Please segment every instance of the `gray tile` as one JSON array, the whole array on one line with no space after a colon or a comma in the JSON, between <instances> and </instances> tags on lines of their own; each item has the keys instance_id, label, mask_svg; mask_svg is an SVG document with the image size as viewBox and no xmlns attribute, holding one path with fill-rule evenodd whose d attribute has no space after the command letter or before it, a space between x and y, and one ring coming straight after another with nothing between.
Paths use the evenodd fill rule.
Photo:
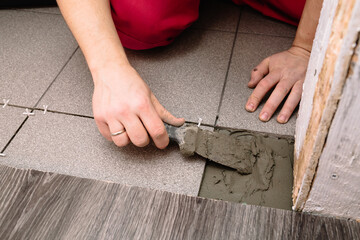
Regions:
<instances>
[{"instance_id":1,"label":"gray tile","mask_svg":"<svg viewBox=\"0 0 360 240\"><path fill-rule=\"evenodd\" d=\"M0 53L0 73L1 71L0 80L1 84L0 93L0 98L6 98L11 99L12 104L31 106L35 104L59 72L76 48L77 44L61 16L48 14L44 14L22 11L1 10L0 13Z\"/></svg>"},{"instance_id":2,"label":"gray tile","mask_svg":"<svg viewBox=\"0 0 360 240\"><path fill-rule=\"evenodd\" d=\"M218 124L220 126L251 130L264 132L268 132L283 135L294 135L295 129L296 114L294 113L287 124L278 124L274 116L270 121L265 123L260 121L258 117L264 103L264 101L254 113L250 113L245 110L245 105L253 90L247 87L247 84L250 78L251 70L265 58L273 54L287 49L291 46L292 40L288 38L278 37L274 37L262 35L242 34L238 34L236 43L230 68L226 87L220 113Z\"/></svg>"},{"instance_id":3,"label":"gray tile","mask_svg":"<svg viewBox=\"0 0 360 240\"><path fill-rule=\"evenodd\" d=\"M123 148L119 148L104 139L99 133L92 119L52 113L43 114L36 110L36 115L28 119L21 130L6 150L7 157L0 158L1 164L7 165L19 168L27 168L107 181L156 189L197 196L204 168L205 160L197 158L186 158L181 155L177 146L171 145L165 150L159 150L152 146L141 148L130 146Z\"/></svg>"},{"instance_id":4,"label":"gray tile","mask_svg":"<svg viewBox=\"0 0 360 240\"><path fill-rule=\"evenodd\" d=\"M240 12L240 7L235 4L229 0L203 0L200 5L199 12L199 18L193 25L194 28L198 28L215 30L235 32L239 18Z\"/></svg>"},{"instance_id":5,"label":"gray tile","mask_svg":"<svg viewBox=\"0 0 360 240\"><path fill-rule=\"evenodd\" d=\"M292 25L267 17L249 7L244 7L242 10L241 15L238 32L247 33L263 34L276 36L295 37L296 27Z\"/></svg>"},{"instance_id":6,"label":"gray tile","mask_svg":"<svg viewBox=\"0 0 360 240\"><path fill-rule=\"evenodd\" d=\"M130 62L148 84L161 103L171 112L178 117L184 117L190 121L197 121L200 116L204 123L214 124L214 122L230 55L234 34L232 33L197 30L188 30L172 44L166 47L143 51L126 51ZM90 74L83 56L79 51L74 56L42 100L40 104L49 104L49 109L60 111L88 115L92 115L91 100L93 86Z\"/></svg>"},{"instance_id":7,"label":"gray tile","mask_svg":"<svg viewBox=\"0 0 360 240\"><path fill-rule=\"evenodd\" d=\"M92 116L92 94L94 85L92 79L91 74L88 68L84 57L80 49L78 49L72 58L54 83L40 102L39 106L48 105L48 109L64 112L88 116Z\"/></svg>"},{"instance_id":8,"label":"gray tile","mask_svg":"<svg viewBox=\"0 0 360 240\"><path fill-rule=\"evenodd\" d=\"M3 109L3 105L0 105L0 151L2 150L14 134L23 121L25 120L26 116L22 114L25 110L23 109L7 106Z\"/></svg>"},{"instance_id":9,"label":"gray tile","mask_svg":"<svg viewBox=\"0 0 360 240\"><path fill-rule=\"evenodd\" d=\"M59 8L54 6L55 7L49 7L33 8L18 9L16 10L23 11L36 12L40 13L55 14L60 15L61 13Z\"/></svg>"}]
</instances>

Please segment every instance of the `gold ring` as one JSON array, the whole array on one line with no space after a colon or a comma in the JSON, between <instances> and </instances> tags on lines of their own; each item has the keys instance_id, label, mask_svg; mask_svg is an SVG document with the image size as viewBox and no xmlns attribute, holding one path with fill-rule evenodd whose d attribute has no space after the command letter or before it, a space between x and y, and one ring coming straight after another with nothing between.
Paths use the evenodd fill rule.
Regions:
<instances>
[{"instance_id":1,"label":"gold ring","mask_svg":"<svg viewBox=\"0 0 360 240\"><path fill-rule=\"evenodd\" d=\"M123 129L123 130L113 133L111 133L111 136L116 136L126 132L126 129Z\"/></svg>"}]
</instances>

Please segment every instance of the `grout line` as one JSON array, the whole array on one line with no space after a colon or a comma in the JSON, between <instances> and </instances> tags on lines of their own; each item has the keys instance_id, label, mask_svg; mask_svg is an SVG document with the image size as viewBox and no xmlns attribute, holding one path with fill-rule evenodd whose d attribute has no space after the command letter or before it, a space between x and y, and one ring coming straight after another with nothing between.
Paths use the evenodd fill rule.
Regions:
<instances>
[{"instance_id":1,"label":"grout line","mask_svg":"<svg viewBox=\"0 0 360 240\"><path fill-rule=\"evenodd\" d=\"M209 31L217 32L230 33L235 33L247 35L252 35L263 36L274 37L285 38L294 39L295 36L288 36L272 34L260 33L249 32L241 31L232 31L224 30L212 29L197 27L193 27L190 29L194 30Z\"/></svg>"},{"instance_id":2,"label":"grout line","mask_svg":"<svg viewBox=\"0 0 360 240\"><path fill-rule=\"evenodd\" d=\"M223 86L221 94L217 111L215 121L213 127L216 127L219 117L221 107L224 95L229 73L231 63L236 41L238 33L237 34L239 27L240 21L242 13L242 11L241 10L239 16L238 20L235 34L234 38L230 55L228 63L227 69Z\"/></svg>"},{"instance_id":3,"label":"grout line","mask_svg":"<svg viewBox=\"0 0 360 240\"><path fill-rule=\"evenodd\" d=\"M259 33L247 32L241 31L236 32L239 34L250 35L266 36L272 37L287 38L293 39L296 37L294 36L284 36L272 34Z\"/></svg>"},{"instance_id":4,"label":"grout line","mask_svg":"<svg viewBox=\"0 0 360 240\"><path fill-rule=\"evenodd\" d=\"M79 114L73 113L64 112L60 111L47 109L47 113L48 112L60 114L73 116L87 118L94 119L94 117L92 116ZM33 111L42 111L46 110L44 108L34 107L29 107L17 105L12 104L8 104L7 106L12 107L24 109L26 109L26 108ZM0 105L3 105L1 102Z\"/></svg>"},{"instance_id":5,"label":"grout line","mask_svg":"<svg viewBox=\"0 0 360 240\"><path fill-rule=\"evenodd\" d=\"M4 152L13 140L17 134L21 129L27 120L28 120L29 116L27 116L18 128L10 139L5 146L1 151L0 153L4 153Z\"/></svg>"},{"instance_id":6,"label":"grout line","mask_svg":"<svg viewBox=\"0 0 360 240\"><path fill-rule=\"evenodd\" d=\"M204 27L192 27L189 29L197 30L212 31L218 32L231 33L236 33L236 31L225 30L213 29L208 28Z\"/></svg>"},{"instance_id":7,"label":"grout line","mask_svg":"<svg viewBox=\"0 0 360 240\"><path fill-rule=\"evenodd\" d=\"M58 73L53 80L49 85L42 95L39 99L34 106L34 108L37 107L37 106L48 91L54 83L58 77L67 65L76 52L79 48L79 46L76 47L76 48L69 58L65 63Z\"/></svg>"},{"instance_id":8,"label":"grout line","mask_svg":"<svg viewBox=\"0 0 360 240\"><path fill-rule=\"evenodd\" d=\"M73 116L86 118L93 119L95 118L92 116L78 114L74 113L62 112L63 111L49 110L48 108L47 112L49 112L59 114L68 115ZM24 109L28 108L29 110L36 111L44 111L44 109L43 108L39 108L35 107L35 108L23 106L11 104L6 105L9 107L12 107ZM214 127L214 125L205 123L201 123L201 126L212 127ZM186 121L186 123L195 124L195 125L199 123L198 122L188 121ZM3 105L3 103L0 103L0 105Z\"/></svg>"},{"instance_id":9,"label":"grout line","mask_svg":"<svg viewBox=\"0 0 360 240\"><path fill-rule=\"evenodd\" d=\"M54 80L50 83L48 87L37 102L33 108L27 108L30 109L32 114L34 110L36 110L35 108L39 103L49 89L52 85L63 70L75 53L78 50L79 46L76 47L76 48L69 58L65 63L63 67L60 69L59 73L55 76ZM27 116L10 139L2 150L1 153L3 153L11 143L15 137L21 129L25 123L29 118L29 116ZM9 104L8 106L13 106Z\"/></svg>"}]
</instances>

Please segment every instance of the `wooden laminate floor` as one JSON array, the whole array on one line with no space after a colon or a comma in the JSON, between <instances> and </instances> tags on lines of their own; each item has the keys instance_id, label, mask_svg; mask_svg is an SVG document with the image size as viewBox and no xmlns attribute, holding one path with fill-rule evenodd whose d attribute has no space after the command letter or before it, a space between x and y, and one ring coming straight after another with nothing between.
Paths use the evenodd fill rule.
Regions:
<instances>
[{"instance_id":1,"label":"wooden laminate floor","mask_svg":"<svg viewBox=\"0 0 360 240\"><path fill-rule=\"evenodd\" d=\"M41 172L33 170L24 170L0 166L0 239L360 239L360 224L355 221L342 220L299 213L283 210L212 200L141 188L58 174Z\"/></svg>"}]
</instances>

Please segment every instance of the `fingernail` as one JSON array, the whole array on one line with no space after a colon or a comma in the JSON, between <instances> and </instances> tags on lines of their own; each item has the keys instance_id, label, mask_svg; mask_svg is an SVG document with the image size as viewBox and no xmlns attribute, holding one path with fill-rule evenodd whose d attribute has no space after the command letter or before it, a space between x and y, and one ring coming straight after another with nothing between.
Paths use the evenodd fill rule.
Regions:
<instances>
[{"instance_id":1,"label":"fingernail","mask_svg":"<svg viewBox=\"0 0 360 240\"><path fill-rule=\"evenodd\" d=\"M246 110L250 111L254 111L255 106L254 105L253 103L247 103L246 108Z\"/></svg>"},{"instance_id":2,"label":"fingernail","mask_svg":"<svg viewBox=\"0 0 360 240\"><path fill-rule=\"evenodd\" d=\"M286 115L280 115L279 118L279 122L284 123L287 121L287 120L285 116Z\"/></svg>"},{"instance_id":3,"label":"fingernail","mask_svg":"<svg viewBox=\"0 0 360 240\"><path fill-rule=\"evenodd\" d=\"M267 112L265 112L261 114L260 119L263 121L268 121L269 119L268 120L269 116Z\"/></svg>"}]
</instances>

